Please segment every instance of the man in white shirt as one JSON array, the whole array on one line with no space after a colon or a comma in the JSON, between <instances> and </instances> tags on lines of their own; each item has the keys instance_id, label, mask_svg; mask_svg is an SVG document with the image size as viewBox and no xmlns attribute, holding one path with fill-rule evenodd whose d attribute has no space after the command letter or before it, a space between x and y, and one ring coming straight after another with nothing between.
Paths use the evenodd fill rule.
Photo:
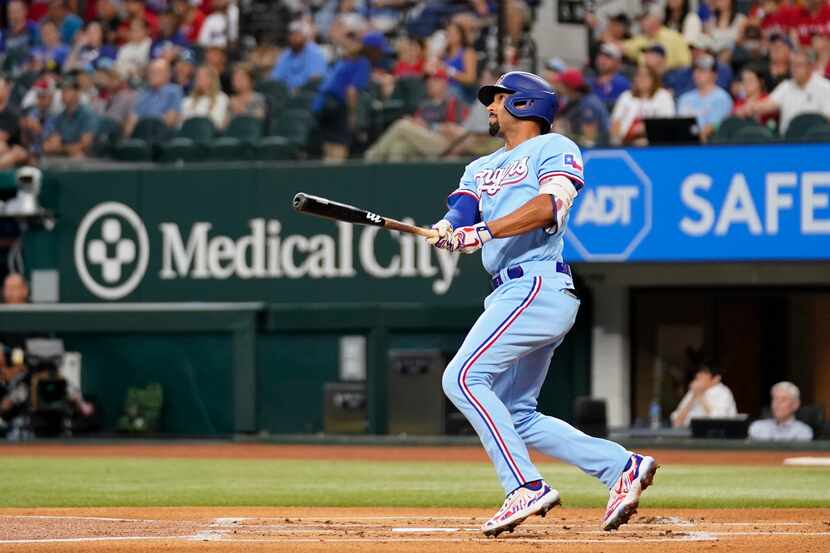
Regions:
<instances>
[{"instance_id":1,"label":"man in white shirt","mask_svg":"<svg viewBox=\"0 0 830 553\"><path fill-rule=\"evenodd\" d=\"M773 113L780 110L780 127L782 134L786 131L793 118L803 113L817 112L830 119L830 82L816 71L816 53L811 50L800 50L792 53L790 61L790 69L792 77L783 81L764 99L743 105L736 113L743 117Z\"/></svg>"},{"instance_id":2,"label":"man in white shirt","mask_svg":"<svg viewBox=\"0 0 830 553\"><path fill-rule=\"evenodd\" d=\"M754 421L749 428L749 438L753 440L774 441L809 441L813 439L813 429L803 422L796 420L795 415L800 406L800 393L798 388L790 382L784 381L776 384L771 388L772 401L771 406L773 418Z\"/></svg>"},{"instance_id":3,"label":"man in white shirt","mask_svg":"<svg viewBox=\"0 0 830 553\"><path fill-rule=\"evenodd\" d=\"M690 421L695 418L716 418L733 417L737 415L736 404L732 393L728 387L721 382L721 374L719 368L710 363L702 366L697 372L694 379L690 384L689 390L671 416L672 425L677 428L690 426Z\"/></svg>"},{"instance_id":4,"label":"man in white shirt","mask_svg":"<svg viewBox=\"0 0 830 553\"><path fill-rule=\"evenodd\" d=\"M239 9L236 3L229 0L212 0L213 11L205 20L200 30L197 42L200 47L210 47L229 48L237 42L239 27Z\"/></svg>"}]
</instances>

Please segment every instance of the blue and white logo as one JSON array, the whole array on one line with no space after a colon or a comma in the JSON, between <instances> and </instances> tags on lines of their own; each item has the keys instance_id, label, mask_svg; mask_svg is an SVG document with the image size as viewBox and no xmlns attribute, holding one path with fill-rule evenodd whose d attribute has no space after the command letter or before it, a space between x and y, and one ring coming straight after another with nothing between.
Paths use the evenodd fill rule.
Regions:
<instances>
[{"instance_id":1,"label":"blue and white logo","mask_svg":"<svg viewBox=\"0 0 830 553\"><path fill-rule=\"evenodd\" d=\"M567 234L572 246L585 261L625 261L652 229L652 185L650 179L626 151L614 151L589 151L584 158L586 186L581 192L570 217Z\"/></svg>"}]
</instances>

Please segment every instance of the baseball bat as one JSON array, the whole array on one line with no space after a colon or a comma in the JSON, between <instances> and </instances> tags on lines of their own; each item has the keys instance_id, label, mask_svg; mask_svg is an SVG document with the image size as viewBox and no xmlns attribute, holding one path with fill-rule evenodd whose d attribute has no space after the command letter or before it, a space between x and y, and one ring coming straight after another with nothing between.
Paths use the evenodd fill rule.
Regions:
<instances>
[{"instance_id":1,"label":"baseball bat","mask_svg":"<svg viewBox=\"0 0 830 553\"><path fill-rule=\"evenodd\" d=\"M332 201L328 199L303 193L297 193L293 199L293 206L296 211L317 216L355 224L370 225L431 238L437 232L433 229L425 228L412 225L390 218L350 205Z\"/></svg>"}]
</instances>

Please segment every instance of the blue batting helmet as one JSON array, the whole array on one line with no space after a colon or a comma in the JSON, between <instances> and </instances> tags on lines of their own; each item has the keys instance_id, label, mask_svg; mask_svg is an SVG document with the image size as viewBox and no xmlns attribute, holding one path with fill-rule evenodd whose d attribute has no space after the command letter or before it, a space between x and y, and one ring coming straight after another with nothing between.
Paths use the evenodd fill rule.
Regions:
<instances>
[{"instance_id":1,"label":"blue batting helmet","mask_svg":"<svg viewBox=\"0 0 830 553\"><path fill-rule=\"evenodd\" d=\"M482 86L478 92L478 100L486 106L491 105L497 93L505 93L511 95L505 102L505 107L510 114L517 118L524 119L533 119L546 122L542 129L543 134L548 133L558 109L558 99L553 89L543 78L531 73L519 71L513 71L503 75L492 85Z\"/></svg>"}]
</instances>

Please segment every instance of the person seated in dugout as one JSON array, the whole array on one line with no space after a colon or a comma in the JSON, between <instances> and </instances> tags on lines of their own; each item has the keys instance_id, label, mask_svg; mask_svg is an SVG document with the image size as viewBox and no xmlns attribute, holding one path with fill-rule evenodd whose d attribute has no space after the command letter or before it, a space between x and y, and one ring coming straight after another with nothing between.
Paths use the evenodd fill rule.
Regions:
<instances>
[{"instance_id":1,"label":"person seated in dugout","mask_svg":"<svg viewBox=\"0 0 830 553\"><path fill-rule=\"evenodd\" d=\"M751 440L766 441L809 441L813 439L813 431L811 427L803 422L796 419L795 414L800 406L800 389L791 382L783 381L774 385L771 389L771 405L772 417L756 421L750 425L748 433Z\"/></svg>"},{"instance_id":2,"label":"person seated in dugout","mask_svg":"<svg viewBox=\"0 0 830 553\"><path fill-rule=\"evenodd\" d=\"M723 384L720 368L710 362L701 364L689 386L689 390L683 398L677 408L671 415L672 426L676 428L689 427L692 419L699 418L716 418L733 417L737 415L737 407L731 390Z\"/></svg>"}]
</instances>

